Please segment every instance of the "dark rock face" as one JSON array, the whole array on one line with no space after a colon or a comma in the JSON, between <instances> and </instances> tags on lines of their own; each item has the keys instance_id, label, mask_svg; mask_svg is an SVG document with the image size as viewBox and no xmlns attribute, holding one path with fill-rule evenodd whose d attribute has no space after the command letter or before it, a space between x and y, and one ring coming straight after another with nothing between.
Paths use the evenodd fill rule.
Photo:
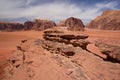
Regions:
<instances>
[{"instance_id":1,"label":"dark rock face","mask_svg":"<svg viewBox=\"0 0 120 80\"><path fill-rule=\"evenodd\" d=\"M83 22L79 19L72 17L71 17L67 19L66 18L65 25L68 29L68 30L75 31L84 31L84 26Z\"/></svg>"},{"instance_id":2,"label":"dark rock face","mask_svg":"<svg viewBox=\"0 0 120 80\"><path fill-rule=\"evenodd\" d=\"M56 25L53 21L47 20L42 20L36 19L32 22L35 23L33 25L33 29L39 31L40 31L50 28L57 26Z\"/></svg>"},{"instance_id":3,"label":"dark rock face","mask_svg":"<svg viewBox=\"0 0 120 80\"><path fill-rule=\"evenodd\" d=\"M106 10L108 11L104 11L102 15L97 17L97 18L91 21L87 26L88 28L95 29L109 30L120 30L120 10Z\"/></svg>"},{"instance_id":4,"label":"dark rock face","mask_svg":"<svg viewBox=\"0 0 120 80\"><path fill-rule=\"evenodd\" d=\"M23 30L24 29L24 25L19 23L8 23L0 22L0 31L16 31Z\"/></svg>"}]
</instances>

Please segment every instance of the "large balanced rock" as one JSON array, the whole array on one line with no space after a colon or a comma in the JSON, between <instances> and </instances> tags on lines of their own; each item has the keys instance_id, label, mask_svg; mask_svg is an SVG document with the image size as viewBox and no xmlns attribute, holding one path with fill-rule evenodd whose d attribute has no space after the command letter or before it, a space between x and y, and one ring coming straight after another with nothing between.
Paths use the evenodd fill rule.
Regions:
<instances>
[{"instance_id":1,"label":"large balanced rock","mask_svg":"<svg viewBox=\"0 0 120 80\"><path fill-rule=\"evenodd\" d=\"M16 31L23 30L24 29L24 25L19 23L12 23L4 22L0 22L0 31Z\"/></svg>"},{"instance_id":2,"label":"large balanced rock","mask_svg":"<svg viewBox=\"0 0 120 80\"><path fill-rule=\"evenodd\" d=\"M84 31L84 26L83 22L79 19L72 17L71 17L67 19L66 18L65 25L68 29L68 30L75 31Z\"/></svg>"},{"instance_id":3,"label":"large balanced rock","mask_svg":"<svg viewBox=\"0 0 120 80\"><path fill-rule=\"evenodd\" d=\"M106 12L105 10L101 16L99 16L90 22L87 26L88 28L95 29L109 30L120 30L120 10L107 10Z\"/></svg>"}]
</instances>

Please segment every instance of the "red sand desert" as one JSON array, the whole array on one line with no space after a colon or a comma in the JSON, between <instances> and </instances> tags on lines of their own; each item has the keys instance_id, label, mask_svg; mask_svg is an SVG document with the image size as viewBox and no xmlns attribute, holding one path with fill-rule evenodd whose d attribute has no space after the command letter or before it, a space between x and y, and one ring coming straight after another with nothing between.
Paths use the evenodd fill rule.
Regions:
<instances>
[{"instance_id":1,"label":"red sand desert","mask_svg":"<svg viewBox=\"0 0 120 80\"><path fill-rule=\"evenodd\" d=\"M7 59L11 54L12 51L15 50L17 45L19 45L21 40L34 38L37 39L42 38L43 32L41 31L20 31L16 32L0 32L0 68L1 66L0 70L1 68L0 72L2 76L2 70L4 66L5 68L5 64ZM120 45L120 38L119 34L120 36L120 31L114 31L104 30L106 31L102 30L96 30L86 29L86 31L82 32L76 32L74 33L81 34L81 33L88 34L89 36L89 38L88 39L92 41L96 40L97 39L102 39L106 40L107 43L115 44ZM49 73L47 78L45 75L44 74L46 73L42 72L44 73L38 73L44 78L41 80L45 79L43 80L48 80L48 77L51 77L50 75L54 73L58 74L56 72L50 73ZM100 51L97 49L92 45L93 46L89 46L89 49L96 53L96 51L99 55ZM51 64L49 65L53 65L51 66L56 67L55 65ZM50 79L54 80L52 79L55 77L53 76L52 77L54 77ZM42 68L45 67L44 65ZM106 57L103 55L102 55L102 56ZM46 63L48 63L47 61ZM68 80L70 80L69 78Z\"/></svg>"}]
</instances>

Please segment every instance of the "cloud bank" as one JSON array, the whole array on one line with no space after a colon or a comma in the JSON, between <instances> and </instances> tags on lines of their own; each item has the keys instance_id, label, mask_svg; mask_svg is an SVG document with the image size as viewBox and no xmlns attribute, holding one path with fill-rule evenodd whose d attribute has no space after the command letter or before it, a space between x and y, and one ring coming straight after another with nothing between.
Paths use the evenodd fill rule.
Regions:
<instances>
[{"instance_id":1,"label":"cloud bank","mask_svg":"<svg viewBox=\"0 0 120 80\"><path fill-rule=\"evenodd\" d=\"M62 20L64 19L72 16L78 18L82 19L84 23L86 23L93 19L97 16L101 14L103 10L108 9L117 9L118 3L115 1L106 2L93 4L92 6L86 5L88 4L84 5L81 3L80 2L79 6L74 3L70 3L70 0L60 0L62 1L54 0L49 0L49 3L48 0L39 0L41 1L37 0L0 0L0 20L4 20L8 19L9 20L14 19L19 21L20 18L22 22L22 18L28 19L29 21L29 19L40 18L45 18L50 19L56 21Z\"/></svg>"}]
</instances>

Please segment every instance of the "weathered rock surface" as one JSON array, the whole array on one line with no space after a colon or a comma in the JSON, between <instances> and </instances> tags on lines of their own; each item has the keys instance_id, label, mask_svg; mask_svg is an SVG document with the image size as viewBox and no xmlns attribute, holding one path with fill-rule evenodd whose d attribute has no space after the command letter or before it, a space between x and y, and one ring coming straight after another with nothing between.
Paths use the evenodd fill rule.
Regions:
<instances>
[{"instance_id":1,"label":"weathered rock surface","mask_svg":"<svg viewBox=\"0 0 120 80\"><path fill-rule=\"evenodd\" d=\"M65 26L69 29L67 30L76 31L84 31L84 26L83 22L79 19L72 17L68 18L67 18L65 22Z\"/></svg>"},{"instance_id":2,"label":"weathered rock surface","mask_svg":"<svg viewBox=\"0 0 120 80\"><path fill-rule=\"evenodd\" d=\"M78 34L80 35L76 34L75 34L71 32L66 31L62 31L55 29L47 29L49 30L45 30L44 33L44 38L47 40L54 41L67 44L71 44L76 47L78 46L84 48L82 49L86 49L86 47L90 42L86 40L88 37L88 35L84 34Z\"/></svg>"},{"instance_id":3,"label":"weathered rock surface","mask_svg":"<svg viewBox=\"0 0 120 80\"><path fill-rule=\"evenodd\" d=\"M120 46L111 45L99 42L100 43L96 43L96 47L97 45L98 47L102 53L107 55L108 59L114 62L119 62L120 64Z\"/></svg>"},{"instance_id":4,"label":"weathered rock surface","mask_svg":"<svg viewBox=\"0 0 120 80\"><path fill-rule=\"evenodd\" d=\"M75 42L71 40L84 40L80 42L78 42L78 44L82 42L83 43L86 38L74 39L77 37L73 37L67 40L67 38L64 39L65 40L66 40L67 44L65 42L61 42L60 43L59 39L63 39L63 38L60 37L61 35L70 33L75 36L76 36L74 33L63 31L63 27L60 31L60 28L56 30L56 28L53 29L45 30L44 35L44 39L36 39L26 40L22 40L20 45L18 47L17 45L17 50L14 51L13 54L8 60L9 65L5 68L5 73L4 73L6 77L2 80L120 80L120 76L119 78L120 72L120 64L106 61L99 57L87 51L87 50L80 46L75 46L72 44L71 43L72 41L73 43ZM53 38L49 37L50 38L46 39L46 36L52 36ZM53 35L45 35L49 33ZM54 39L54 38L60 38L58 39ZM84 45L86 44L81 44ZM54 32L54 36L53 34ZM56 37L55 36L56 33Z\"/></svg>"},{"instance_id":5,"label":"weathered rock surface","mask_svg":"<svg viewBox=\"0 0 120 80\"><path fill-rule=\"evenodd\" d=\"M4 22L0 22L0 31L17 31L25 29L24 28L23 24L17 23L10 23Z\"/></svg>"},{"instance_id":6,"label":"weathered rock surface","mask_svg":"<svg viewBox=\"0 0 120 80\"><path fill-rule=\"evenodd\" d=\"M95 29L109 30L120 30L120 10L107 10L106 12L105 10L101 16L99 16L90 22L87 26L88 28Z\"/></svg>"}]
</instances>

